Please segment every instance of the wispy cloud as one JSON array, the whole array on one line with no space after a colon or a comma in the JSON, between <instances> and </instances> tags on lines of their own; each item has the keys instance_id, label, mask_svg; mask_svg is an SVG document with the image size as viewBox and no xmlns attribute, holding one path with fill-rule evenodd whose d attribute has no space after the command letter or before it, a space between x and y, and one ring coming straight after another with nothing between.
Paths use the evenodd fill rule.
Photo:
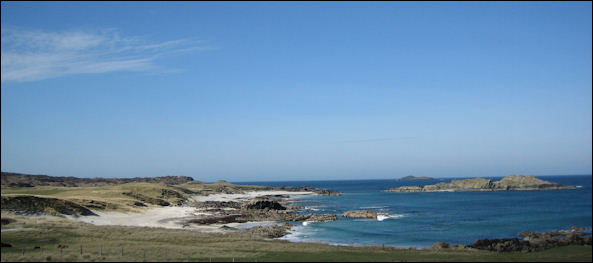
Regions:
<instances>
[{"instance_id":1,"label":"wispy cloud","mask_svg":"<svg viewBox=\"0 0 593 263\"><path fill-rule=\"evenodd\" d=\"M336 141L333 143L359 143L374 142L389 141L408 140L412 139L416 139L418 137L408 136L406 137L394 137L376 138L358 139L350 140Z\"/></svg>"},{"instance_id":2,"label":"wispy cloud","mask_svg":"<svg viewBox=\"0 0 593 263\"><path fill-rule=\"evenodd\" d=\"M146 71L158 69L156 60L160 57L181 53L193 52L212 49L203 45L202 41L195 39L180 39L161 42L150 42L138 37L123 37L115 30L89 31L74 31L48 32L36 30L27 30L3 27L1 35L1 81L26 82L78 74L95 74L120 71Z\"/></svg>"}]
</instances>

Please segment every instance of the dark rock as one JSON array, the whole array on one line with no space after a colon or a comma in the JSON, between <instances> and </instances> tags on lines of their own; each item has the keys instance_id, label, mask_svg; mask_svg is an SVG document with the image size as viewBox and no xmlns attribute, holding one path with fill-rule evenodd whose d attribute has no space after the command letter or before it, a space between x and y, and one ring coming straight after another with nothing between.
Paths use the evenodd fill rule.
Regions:
<instances>
[{"instance_id":1,"label":"dark rock","mask_svg":"<svg viewBox=\"0 0 593 263\"><path fill-rule=\"evenodd\" d=\"M338 220L338 219L337 215L333 214L312 214L305 220L302 221L321 222L334 221Z\"/></svg>"},{"instance_id":2,"label":"dark rock","mask_svg":"<svg viewBox=\"0 0 593 263\"><path fill-rule=\"evenodd\" d=\"M476 240L470 247L478 249L502 252L517 251L521 251L525 245L529 246L529 242L521 241L517 238L508 238L506 239L494 239L490 240L488 239L484 239Z\"/></svg>"},{"instance_id":3,"label":"dark rock","mask_svg":"<svg viewBox=\"0 0 593 263\"><path fill-rule=\"evenodd\" d=\"M303 186L299 187L289 186L282 186L277 188L277 190L291 191L298 192L312 192L316 193L320 195L333 196L339 196L343 194L341 192L325 189L318 189L311 186Z\"/></svg>"},{"instance_id":4,"label":"dark rock","mask_svg":"<svg viewBox=\"0 0 593 263\"><path fill-rule=\"evenodd\" d=\"M282 206L279 202L275 201L265 200L258 200L256 199L242 206L243 209L258 209L279 210L286 210L286 207Z\"/></svg>"},{"instance_id":5,"label":"dark rock","mask_svg":"<svg viewBox=\"0 0 593 263\"><path fill-rule=\"evenodd\" d=\"M2 248L3 247L12 247L12 245L8 243L0 242Z\"/></svg>"},{"instance_id":6,"label":"dark rock","mask_svg":"<svg viewBox=\"0 0 593 263\"><path fill-rule=\"evenodd\" d=\"M184 199L184 196L181 194L173 190L165 189L161 189L161 197L164 198L179 198Z\"/></svg>"},{"instance_id":7,"label":"dark rock","mask_svg":"<svg viewBox=\"0 0 593 263\"><path fill-rule=\"evenodd\" d=\"M195 224L224 224L236 222L243 223L241 222L246 222L246 220L242 220L241 217L243 215L237 214L232 215L212 216L211 216L203 218L194 219L186 221L186 224L192 223Z\"/></svg>"},{"instance_id":8,"label":"dark rock","mask_svg":"<svg viewBox=\"0 0 593 263\"><path fill-rule=\"evenodd\" d=\"M220 229L229 230L238 230L237 228L226 226L228 225L224 225L220 227Z\"/></svg>"},{"instance_id":9,"label":"dark rock","mask_svg":"<svg viewBox=\"0 0 593 263\"><path fill-rule=\"evenodd\" d=\"M591 245L591 240L590 233L586 233L570 231L553 231L541 233L525 232L519 235L523 237L523 241L516 238L498 239L480 239L475 241L470 247L478 249L501 252L516 251L522 251L526 252L539 251L561 246L572 245Z\"/></svg>"},{"instance_id":10,"label":"dark rock","mask_svg":"<svg viewBox=\"0 0 593 263\"><path fill-rule=\"evenodd\" d=\"M225 208L230 208L239 209L241 208L241 204L237 202L231 201L207 201L203 202L197 202L192 205L193 206L199 208L218 208L216 209Z\"/></svg>"},{"instance_id":11,"label":"dark rock","mask_svg":"<svg viewBox=\"0 0 593 263\"><path fill-rule=\"evenodd\" d=\"M6 225L11 223L16 222L16 220L9 218L1 218L1 225Z\"/></svg>"}]
</instances>

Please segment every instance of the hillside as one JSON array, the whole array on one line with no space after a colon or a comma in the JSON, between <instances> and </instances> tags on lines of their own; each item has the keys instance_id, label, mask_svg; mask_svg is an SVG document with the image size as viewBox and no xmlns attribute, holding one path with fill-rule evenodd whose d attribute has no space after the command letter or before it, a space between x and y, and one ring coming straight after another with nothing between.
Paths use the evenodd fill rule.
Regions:
<instances>
[{"instance_id":1,"label":"hillside","mask_svg":"<svg viewBox=\"0 0 593 263\"><path fill-rule=\"evenodd\" d=\"M1 187L24 187L47 186L79 187L84 186L95 186L114 185L137 182L154 183L161 183L173 185L188 183L200 183L194 181L193 178L185 176L174 176L152 177L119 178L88 178L66 177L59 177L44 175L36 175L5 172L1 172Z\"/></svg>"}]
</instances>

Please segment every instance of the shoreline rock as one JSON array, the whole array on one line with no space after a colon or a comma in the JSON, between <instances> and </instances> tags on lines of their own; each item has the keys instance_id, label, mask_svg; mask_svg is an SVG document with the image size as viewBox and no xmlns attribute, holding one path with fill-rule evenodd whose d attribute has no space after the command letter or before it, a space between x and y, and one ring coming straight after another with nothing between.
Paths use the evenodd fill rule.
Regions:
<instances>
[{"instance_id":1,"label":"shoreline rock","mask_svg":"<svg viewBox=\"0 0 593 263\"><path fill-rule=\"evenodd\" d=\"M330 196L341 196L342 194L343 193L337 191L326 189L318 189L311 186L303 186L299 187L289 186L282 186L280 187L276 187L272 189L277 190L279 190L295 192L313 192L319 195Z\"/></svg>"},{"instance_id":2,"label":"shoreline rock","mask_svg":"<svg viewBox=\"0 0 593 263\"><path fill-rule=\"evenodd\" d=\"M377 220L377 211L371 210L352 210L350 211L344 212L342 215L342 217L351 218L367 218Z\"/></svg>"},{"instance_id":3,"label":"shoreline rock","mask_svg":"<svg viewBox=\"0 0 593 263\"><path fill-rule=\"evenodd\" d=\"M482 250L487 250L501 252L521 251L528 252L541 251L561 246L574 245L592 245L592 240L591 233L588 233L572 230L570 231L553 231L541 233L527 232L521 233L520 235L524 239L515 238L493 239L481 239L477 240L471 245L469 247Z\"/></svg>"}]
</instances>

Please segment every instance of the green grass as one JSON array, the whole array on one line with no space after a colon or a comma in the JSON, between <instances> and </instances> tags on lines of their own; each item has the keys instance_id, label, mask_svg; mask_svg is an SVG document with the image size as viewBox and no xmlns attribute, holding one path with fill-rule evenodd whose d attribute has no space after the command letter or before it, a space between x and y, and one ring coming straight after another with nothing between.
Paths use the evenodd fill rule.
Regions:
<instances>
[{"instance_id":1,"label":"green grass","mask_svg":"<svg viewBox=\"0 0 593 263\"><path fill-rule=\"evenodd\" d=\"M21 188L2 188L2 195L9 194L33 195L55 195L62 192L68 191L68 188L62 187L32 187L34 188L27 187L23 187Z\"/></svg>"},{"instance_id":2,"label":"green grass","mask_svg":"<svg viewBox=\"0 0 593 263\"><path fill-rule=\"evenodd\" d=\"M471 250L449 250L445 251L404 249L390 247L370 246L362 247L336 246L314 243L293 243L277 240L268 240L241 235L236 233L226 234L203 233L189 230L140 227L98 226L60 218L46 217L23 217L3 213L2 217L14 218L18 221L2 227L4 229L18 226L34 230L7 232L2 232L2 242L13 244L13 248L2 248L2 261L165 261L176 261L229 262L234 258L236 262L297 261L379 261L387 262L394 261L582 261L591 262L592 250L590 246L570 246L532 253L515 252L511 253L500 253ZM56 247L61 243L69 247L61 251ZM32 248L39 245L42 250ZM25 255L21 255L24 247ZM124 255L120 255L123 247ZM81 245L83 250L80 254Z\"/></svg>"}]
</instances>

